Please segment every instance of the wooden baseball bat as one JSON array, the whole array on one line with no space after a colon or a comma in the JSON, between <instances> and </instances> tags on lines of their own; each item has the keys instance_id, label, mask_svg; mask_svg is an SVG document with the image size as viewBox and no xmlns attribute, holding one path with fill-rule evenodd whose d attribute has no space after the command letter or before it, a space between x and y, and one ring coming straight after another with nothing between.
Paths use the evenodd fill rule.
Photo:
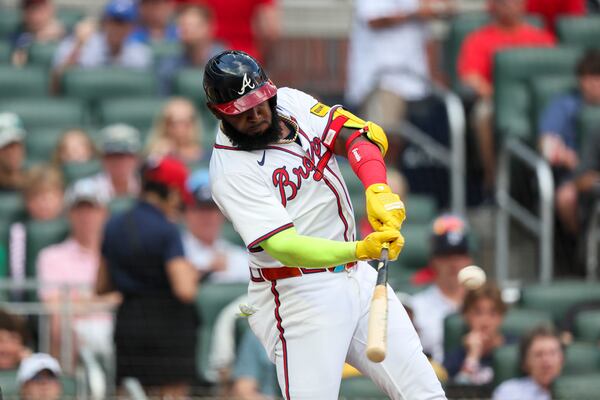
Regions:
<instances>
[{"instance_id":1,"label":"wooden baseball bat","mask_svg":"<svg viewBox=\"0 0 600 400\"><path fill-rule=\"evenodd\" d=\"M377 279L372 298L369 314L367 344L366 353L367 357L370 361L378 363L384 360L386 355L387 341L387 330L388 308L387 290L388 268L388 250L385 246L381 252L380 258L377 268Z\"/></svg>"}]
</instances>

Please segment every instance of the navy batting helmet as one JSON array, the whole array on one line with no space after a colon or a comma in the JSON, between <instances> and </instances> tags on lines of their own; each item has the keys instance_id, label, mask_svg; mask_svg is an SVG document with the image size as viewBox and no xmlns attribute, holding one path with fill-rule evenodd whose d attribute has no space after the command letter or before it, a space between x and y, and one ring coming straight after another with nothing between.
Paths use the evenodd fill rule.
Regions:
<instances>
[{"instance_id":1,"label":"navy batting helmet","mask_svg":"<svg viewBox=\"0 0 600 400\"><path fill-rule=\"evenodd\" d=\"M242 51L229 50L216 55L207 62L204 73L204 89L206 93L209 107L227 115L234 115L239 114L275 96L277 92L275 85L271 82L258 62L253 57Z\"/></svg>"}]
</instances>

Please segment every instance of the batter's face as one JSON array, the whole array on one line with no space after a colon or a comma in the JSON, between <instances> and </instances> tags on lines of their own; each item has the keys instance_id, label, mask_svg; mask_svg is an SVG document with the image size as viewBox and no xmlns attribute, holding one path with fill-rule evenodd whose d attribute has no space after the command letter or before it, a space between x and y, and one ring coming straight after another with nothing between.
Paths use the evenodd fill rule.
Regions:
<instances>
[{"instance_id":1,"label":"batter's face","mask_svg":"<svg viewBox=\"0 0 600 400\"><path fill-rule=\"evenodd\" d=\"M279 125L279 119L275 107L275 102L264 101L256 106L241 113L236 115L229 115L219 114L218 117L222 120L224 132L235 145L240 148L246 150L251 150L263 148L267 145L276 141L280 138L281 128Z\"/></svg>"}]
</instances>

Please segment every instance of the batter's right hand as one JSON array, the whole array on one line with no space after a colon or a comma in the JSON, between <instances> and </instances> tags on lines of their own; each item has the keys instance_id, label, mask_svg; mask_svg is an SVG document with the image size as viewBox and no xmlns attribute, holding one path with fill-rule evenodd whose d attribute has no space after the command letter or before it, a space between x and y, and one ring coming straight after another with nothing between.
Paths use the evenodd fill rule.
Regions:
<instances>
[{"instance_id":1,"label":"batter's right hand","mask_svg":"<svg viewBox=\"0 0 600 400\"><path fill-rule=\"evenodd\" d=\"M393 261L393 260L397 259L404 245L404 238L398 230L386 230L379 232L374 232L370 234L364 239L357 242L356 249L356 255L358 259L363 260L380 259L381 251L385 244L387 244L389 249L388 258Z\"/></svg>"}]
</instances>

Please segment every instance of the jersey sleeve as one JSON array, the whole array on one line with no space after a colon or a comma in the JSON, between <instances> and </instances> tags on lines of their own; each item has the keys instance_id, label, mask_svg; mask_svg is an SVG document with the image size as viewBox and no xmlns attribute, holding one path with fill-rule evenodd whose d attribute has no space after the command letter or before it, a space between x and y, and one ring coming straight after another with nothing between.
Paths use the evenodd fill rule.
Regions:
<instances>
[{"instance_id":1,"label":"jersey sleeve","mask_svg":"<svg viewBox=\"0 0 600 400\"><path fill-rule=\"evenodd\" d=\"M273 192L259 176L250 174L232 173L218 176L211 180L213 198L223 213L233 224L235 229L240 235L249 250L259 250L259 243L280 232L293 226L293 222L285 208L275 196Z\"/></svg>"}]
</instances>

